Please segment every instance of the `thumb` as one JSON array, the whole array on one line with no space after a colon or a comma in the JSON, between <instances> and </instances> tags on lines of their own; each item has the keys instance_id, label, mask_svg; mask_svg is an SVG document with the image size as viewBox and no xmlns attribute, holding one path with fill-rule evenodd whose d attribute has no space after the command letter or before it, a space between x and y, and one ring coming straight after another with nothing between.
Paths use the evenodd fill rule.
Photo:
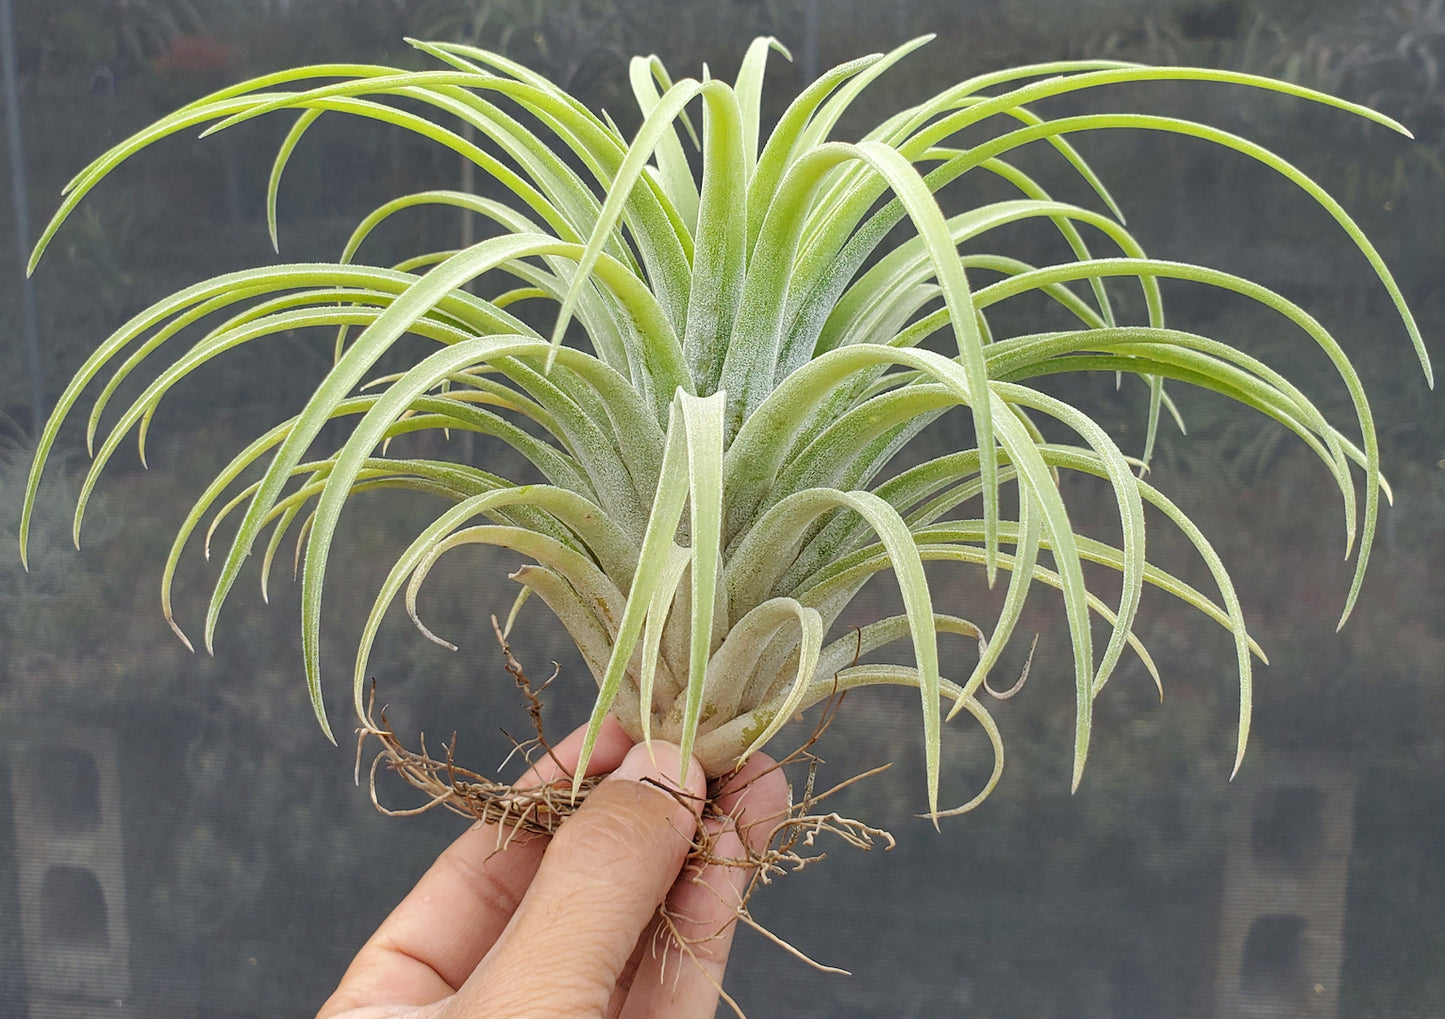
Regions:
<instances>
[{"instance_id":1,"label":"thumb","mask_svg":"<svg viewBox=\"0 0 1445 1019\"><path fill-rule=\"evenodd\" d=\"M561 825L548 847L536 877L504 932L452 1003L457 1015L536 1016L543 1004L548 1015L603 1015L640 936L677 878L695 835L707 785L703 769L695 759L690 764L685 789L679 781L681 751L670 743L634 746L618 768L590 793L578 812Z\"/></svg>"}]
</instances>

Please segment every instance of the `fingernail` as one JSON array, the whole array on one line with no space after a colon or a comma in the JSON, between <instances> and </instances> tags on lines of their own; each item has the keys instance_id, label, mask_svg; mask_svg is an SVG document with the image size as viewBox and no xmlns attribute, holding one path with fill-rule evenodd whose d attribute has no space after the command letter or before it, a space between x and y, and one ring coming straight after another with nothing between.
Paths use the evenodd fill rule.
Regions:
<instances>
[{"instance_id":1,"label":"fingernail","mask_svg":"<svg viewBox=\"0 0 1445 1019\"><path fill-rule=\"evenodd\" d=\"M680 789L681 758L680 749L673 744L655 740L650 747L643 743L635 745L613 773L614 777L634 781L652 780L661 782L674 789Z\"/></svg>"}]
</instances>

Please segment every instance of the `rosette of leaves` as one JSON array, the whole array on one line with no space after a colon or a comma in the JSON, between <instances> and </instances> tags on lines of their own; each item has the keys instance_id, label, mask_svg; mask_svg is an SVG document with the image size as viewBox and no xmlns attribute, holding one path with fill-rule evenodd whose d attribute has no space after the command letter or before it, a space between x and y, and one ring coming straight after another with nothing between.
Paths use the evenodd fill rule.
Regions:
<instances>
[{"instance_id":1,"label":"rosette of leaves","mask_svg":"<svg viewBox=\"0 0 1445 1019\"><path fill-rule=\"evenodd\" d=\"M361 717L368 658L386 609L402 597L416 622L416 592L439 556L468 542L504 546L531 559L512 578L547 604L576 643L598 685L582 760L609 712L637 739L669 738L721 775L773 738L788 719L837 691L874 683L917 688L930 816L968 810L999 781L1003 743L979 695L1036 583L1061 592L1073 652L1075 786L1088 755L1092 703L1126 652L1155 668L1131 629L1145 584L1165 589L1229 630L1236 648L1240 693L1238 752L1247 744L1253 645L1227 571L1197 526L1143 475L1171 382L1203 387L1258 411L1300 437L1336 480L1356 566L1341 622L1359 593L1385 487L1369 404L1341 344L1307 312L1276 292L1225 271L1147 255L1072 138L1115 128L1197 137L1272 168L1335 220L1389 293L1429 376L1421 335L1381 257L1343 208L1303 172L1262 146L1200 122L1132 112L1044 116L1046 100L1133 83L1190 81L1279 92L1406 131L1387 116L1306 88L1242 73L1085 60L1039 64L974 77L893 115L855 142L833 139L839 120L881 74L926 40L836 66L805 88L765 135L759 108L771 39L748 47L736 79L671 79L656 57L630 64L642 124L631 137L544 78L497 54L462 45L413 43L440 63L432 71L337 63L269 74L198 100L102 155L73 180L35 258L86 194L116 166L161 137L207 124L208 134L272 112L295 116L274 163L267 200L274 242L276 193L289 157L319 117L344 113L410 130L475 162L487 192L425 191L389 201L360 222L337 263L269 265L200 282L144 310L105 341L66 388L39 442L25 512L63 421L107 370L87 422L94 460L76 508L76 534L99 473L132 428L142 443L157 405L174 384L226 350L294 329L336 329L334 366L299 413L259 436L224 467L187 515L165 567L161 600L168 620L177 558L207 517L239 516L204 622L205 645L249 554L260 548L262 588L285 535L298 531L306 683L325 731L319 639L323 587L339 516L353 492L411 488L449 503L394 564L363 628L352 676ZM1252 299L1310 338L1336 369L1356 416L1342 431L1277 370L1226 342L1166 325L1159 289L1162 279L1187 281ZM365 238L385 220L423 205L462 208L496 224L495 234L461 250L426 251L388 268L356 260ZM1075 371L1141 379L1149 441L1131 457L1089 414L1038 388L1037 381ZM388 439L422 429L481 432L511 446L537 470L524 484L468 462L388 456ZM938 806L942 723L964 711L991 740L996 765L982 792L959 808ZM1008 576L996 618L975 622L939 609L924 573L931 560ZM1059 489L1062 471L1104 478L1116 498L1122 537L1117 547L1078 532ZM1145 558L1146 505L1186 535L1206 564L1218 593L1198 591ZM975 444L890 472L893 456L953 407L970 416ZM832 625L873 575L894 575L905 611L838 635ZM1003 227L1026 219L1050 223L1067 258L1038 266L989 246ZM1014 157L1043 146L1093 194L1092 207L1055 199ZM1029 297L1057 311L1057 329L1018 336L994 332L991 310ZM195 337L107 427L100 424L122 381L184 335ZM976 638L980 652L968 674L940 674L938 634ZM1086 586L1086 561L1119 571L1121 595L1106 602ZM967 207L971 181L1001 180L1013 197ZM901 640L912 643L911 662L860 664L859 657ZM431 344L397 373L380 371L383 355L417 350L409 336ZM1120 280L1141 297L1139 322L1116 315ZM335 425L350 431L332 452L311 452ZM1091 632L1096 618L1109 627L1101 648Z\"/></svg>"}]
</instances>

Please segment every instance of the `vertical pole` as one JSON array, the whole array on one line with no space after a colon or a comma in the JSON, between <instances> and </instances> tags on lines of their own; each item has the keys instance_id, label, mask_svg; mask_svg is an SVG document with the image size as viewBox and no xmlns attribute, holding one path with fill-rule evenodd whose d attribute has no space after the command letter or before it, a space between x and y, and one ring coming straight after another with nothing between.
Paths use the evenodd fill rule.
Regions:
<instances>
[{"instance_id":1,"label":"vertical pole","mask_svg":"<svg viewBox=\"0 0 1445 1019\"><path fill-rule=\"evenodd\" d=\"M911 10L912 0L897 0L894 10L895 16L894 34L897 41L901 42L908 40L911 23Z\"/></svg>"},{"instance_id":2,"label":"vertical pole","mask_svg":"<svg viewBox=\"0 0 1445 1019\"><path fill-rule=\"evenodd\" d=\"M800 68L804 81L804 88L818 78L819 70L819 54L818 47L819 25L819 0L805 0L803 39Z\"/></svg>"},{"instance_id":3,"label":"vertical pole","mask_svg":"<svg viewBox=\"0 0 1445 1019\"><path fill-rule=\"evenodd\" d=\"M23 273L29 257L30 231L18 83L17 59L15 51L11 0L0 0L0 74L3 74L8 151L11 172L18 264L21 269L22 311L22 327L27 347L34 435L39 435L45 416L43 391L44 375L42 370L35 296L31 280Z\"/></svg>"}]
</instances>

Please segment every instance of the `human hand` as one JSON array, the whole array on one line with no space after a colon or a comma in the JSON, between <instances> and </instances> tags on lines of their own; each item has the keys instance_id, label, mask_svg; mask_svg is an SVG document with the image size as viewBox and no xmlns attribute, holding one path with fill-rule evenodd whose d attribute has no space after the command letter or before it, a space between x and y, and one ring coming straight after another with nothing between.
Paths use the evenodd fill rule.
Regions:
<instances>
[{"instance_id":1,"label":"human hand","mask_svg":"<svg viewBox=\"0 0 1445 1019\"><path fill-rule=\"evenodd\" d=\"M680 872L699 825L698 812L706 793L703 769L693 760L684 789L678 782L680 751L669 743L635 746L610 718L598 737L588 772L611 772L551 838L515 839L503 849L494 825L475 825L449 846L360 951L317 1019L460 1019L464 1017L711 1017L714 1013L735 926L736 909L751 870L716 864ZM771 760L758 753L730 783L717 805L726 818L703 820L715 839L712 855L719 859L745 859L744 838L756 853L788 808L788 785ZM519 784L553 780L577 762L582 740L581 729L553 749ZM688 949L685 958L657 914L664 897L676 932Z\"/></svg>"}]
</instances>

